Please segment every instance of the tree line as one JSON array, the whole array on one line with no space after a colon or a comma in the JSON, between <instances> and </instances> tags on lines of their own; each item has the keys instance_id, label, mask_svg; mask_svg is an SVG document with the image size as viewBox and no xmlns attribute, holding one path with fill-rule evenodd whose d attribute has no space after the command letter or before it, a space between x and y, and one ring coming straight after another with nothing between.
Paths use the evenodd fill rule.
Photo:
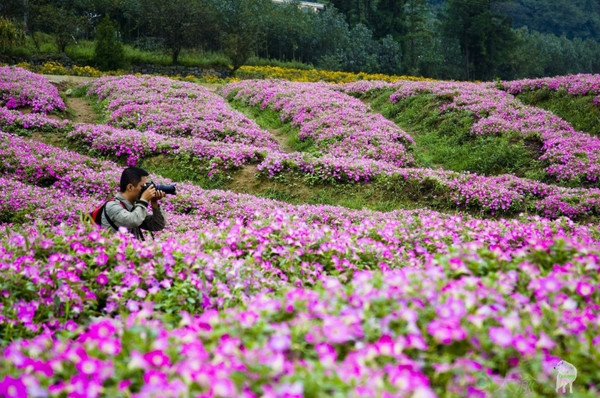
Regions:
<instances>
[{"instance_id":1,"label":"tree line","mask_svg":"<svg viewBox=\"0 0 600 398\"><path fill-rule=\"evenodd\" d=\"M326 7L320 12L298 6L300 2L277 3L270 0L3 0L0 6L0 45L0 52L10 41L10 35L26 35L35 41L38 32L52 35L59 50L64 52L67 46L80 40L101 40L100 48L119 57L118 44L123 43L146 50L168 51L175 65L183 48L193 48L222 53L229 57L234 68L241 66L252 56L273 60L302 62L323 69L359 72L418 75L446 79L470 80L511 79L575 73L600 73L600 3L590 0L336 0L321 1Z\"/></svg>"}]
</instances>

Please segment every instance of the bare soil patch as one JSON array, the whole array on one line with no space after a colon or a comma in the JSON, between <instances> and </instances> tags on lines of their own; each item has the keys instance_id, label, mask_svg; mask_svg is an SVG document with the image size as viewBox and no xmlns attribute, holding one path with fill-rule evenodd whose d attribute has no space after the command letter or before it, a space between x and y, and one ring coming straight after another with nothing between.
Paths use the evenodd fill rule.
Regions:
<instances>
[{"instance_id":1,"label":"bare soil patch","mask_svg":"<svg viewBox=\"0 0 600 398\"><path fill-rule=\"evenodd\" d=\"M93 124L97 118L97 114L93 110L86 99L77 97L68 97L67 100L67 106L75 113L75 117L71 120L76 123L84 123Z\"/></svg>"}]
</instances>

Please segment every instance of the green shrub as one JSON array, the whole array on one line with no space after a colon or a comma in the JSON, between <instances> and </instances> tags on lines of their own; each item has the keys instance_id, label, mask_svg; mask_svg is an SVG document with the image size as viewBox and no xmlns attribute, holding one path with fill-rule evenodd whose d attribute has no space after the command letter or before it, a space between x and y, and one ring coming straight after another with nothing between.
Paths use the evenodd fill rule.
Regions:
<instances>
[{"instance_id":1,"label":"green shrub","mask_svg":"<svg viewBox=\"0 0 600 398\"><path fill-rule=\"evenodd\" d=\"M122 68L124 65L124 54L122 44L117 37L116 29L113 23L107 14L100 23L97 28L96 38L94 52L94 60L99 69L104 70L114 70Z\"/></svg>"}]
</instances>

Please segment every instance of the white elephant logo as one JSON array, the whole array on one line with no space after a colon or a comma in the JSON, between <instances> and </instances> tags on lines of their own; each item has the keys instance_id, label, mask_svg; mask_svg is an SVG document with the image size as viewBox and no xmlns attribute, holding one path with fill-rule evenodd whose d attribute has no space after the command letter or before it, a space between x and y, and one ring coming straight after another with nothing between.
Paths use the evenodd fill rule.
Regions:
<instances>
[{"instance_id":1,"label":"white elephant logo","mask_svg":"<svg viewBox=\"0 0 600 398\"><path fill-rule=\"evenodd\" d=\"M568 362L562 360L553 368L557 370L556 389L557 393L561 387L564 394L566 391L566 386L569 385L569 393L573 393L573 383L577 376L577 370L575 366Z\"/></svg>"}]
</instances>

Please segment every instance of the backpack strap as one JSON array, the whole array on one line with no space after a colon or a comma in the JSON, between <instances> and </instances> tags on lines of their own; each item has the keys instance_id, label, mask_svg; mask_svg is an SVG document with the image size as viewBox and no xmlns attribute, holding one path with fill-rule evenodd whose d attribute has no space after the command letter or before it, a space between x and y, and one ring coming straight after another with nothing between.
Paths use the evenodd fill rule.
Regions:
<instances>
[{"instance_id":1,"label":"backpack strap","mask_svg":"<svg viewBox=\"0 0 600 398\"><path fill-rule=\"evenodd\" d=\"M119 228L113 222L105 211L106 203L104 204L103 210L107 220L111 226L117 232ZM145 241L145 238L141 228L137 227L140 235L141 241ZM115 196L114 200L115 200L120 203L120 204L123 208L127 210L127 209L124 203L117 198ZM154 236L151 230L150 233L154 241ZM128 211L130 211L130 212L134 209ZM132 230L130 230L131 234Z\"/></svg>"},{"instance_id":2,"label":"backpack strap","mask_svg":"<svg viewBox=\"0 0 600 398\"><path fill-rule=\"evenodd\" d=\"M116 231L120 230L119 229L111 219L108 215L106 211L106 204L109 202L106 202L102 210L108 222L112 228ZM114 200L118 201L124 209L126 209L125 205L121 201L116 198Z\"/></svg>"}]
</instances>

